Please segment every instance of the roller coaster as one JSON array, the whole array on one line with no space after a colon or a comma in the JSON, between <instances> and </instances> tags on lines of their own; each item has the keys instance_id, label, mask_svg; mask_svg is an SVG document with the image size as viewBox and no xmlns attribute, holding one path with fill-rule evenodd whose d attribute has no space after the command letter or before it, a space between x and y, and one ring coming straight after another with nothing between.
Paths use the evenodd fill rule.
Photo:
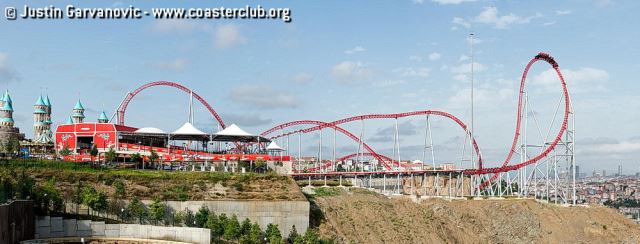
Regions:
<instances>
[{"instance_id":1,"label":"roller coaster","mask_svg":"<svg viewBox=\"0 0 640 244\"><path fill-rule=\"evenodd\" d=\"M558 64L552 56L546 53L539 53L528 62L522 75L519 86L515 128L511 145L504 160L494 167L485 167L492 164L486 164L479 146L468 127L461 119L447 112L436 110L426 110L398 113L359 115L328 122L313 120L299 120L279 124L259 134L285 144L285 153L291 154L289 141L291 136L298 136L298 155L291 160L290 174L294 177L307 180L339 178L342 185L343 179L349 178L352 185L367 187L391 194L408 193L424 196L449 197L507 197L511 196L528 197L559 203L576 203L575 185L574 114L567 85ZM555 72L560 83L561 95L546 136L538 129L538 133L543 141L536 145L527 143L527 121L532 120L537 126L538 120L530 117L531 112L529 98L525 84L531 67L539 61L549 64ZM435 116L452 122L460 128L465 137L462 147L461 163L455 168L438 168L436 163L430 123ZM424 160L419 168L403 162L401 157L398 118L424 117L426 126L423 159L427 159L429 149L432 166ZM366 143L363 134L366 120L391 119L395 120L392 156L386 156L376 152L373 147ZM200 96L186 87L174 82L158 81L146 84L127 94L114 115L117 119L117 123L123 125L127 106L134 97L145 89L156 86L167 86L176 88L190 94L204 105L221 127L225 128L225 123L213 108ZM301 135L319 131L319 148L318 153L311 163L303 160ZM336 133L342 134L358 144L357 152L340 157L336 155ZM333 158L329 159L322 159L322 129L333 130ZM355 122L361 122L361 133L357 135L345 129L343 125ZM338 169L348 161L355 162L352 170ZM473 162L463 167L465 156L472 155ZM515 154L520 156L519 162L513 162ZM537 148L538 152L532 155L532 148ZM552 128L557 128L557 132L551 133ZM559 125L554 124L559 117ZM371 160L363 160L369 156ZM365 161L369 167L365 168Z\"/></svg>"}]
</instances>

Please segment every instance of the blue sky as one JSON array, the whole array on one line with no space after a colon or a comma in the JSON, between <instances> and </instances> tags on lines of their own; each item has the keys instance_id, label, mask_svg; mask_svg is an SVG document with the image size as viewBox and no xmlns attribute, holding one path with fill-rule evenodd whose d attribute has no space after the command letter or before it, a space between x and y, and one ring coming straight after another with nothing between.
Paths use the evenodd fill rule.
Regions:
<instances>
[{"instance_id":1,"label":"blue sky","mask_svg":"<svg viewBox=\"0 0 640 244\"><path fill-rule=\"evenodd\" d=\"M147 10L156 7L243 7L247 4L291 8L293 21L289 24L279 20L155 20L149 17L137 20L0 20L0 83L13 94L16 124L29 136L32 132L32 106L40 93L48 93L53 102L53 123L64 123L79 96L88 109L87 120L95 120L102 109L112 114L126 92L148 82L166 80L178 82L194 90L210 102L227 123L236 123L250 132L258 133L279 123L301 119L329 121L360 114L400 112L429 109L447 110L467 122L470 118L469 93L469 32L475 32L476 135L489 165L496 165L506 155L514 130L517 87L525 63L539 51L551 53L560 64L568 82L576 112L577 159L588 174L594 169L616 169L619 163L628 172L639 171L640 133L638 126L640 102L635 74L640 69L639 18L635 15L640 5L634 1L520 1L408 0L404 1L280 1L258 2L226 1L182 1L155 3L147 1L97 1L73 3L78 7L117 7L133 5ZM156 87L143 92L128 106L127 123L136 127L153 126L171 132L187 120L188 95L170 88ZM560 92L557 80L548 74L549 65L538 64L530 71L528 88L534 113L544 128L549 126ZM459 161L463 133L450 122L440 119L434 121L437 162ZM424 118L400 120L402 157L422 159ZM365 122L365 139L378 151L391 155L393 120ZM197 104L196 124L205 131L214 130L214 122L201 106ZM304 136L304 154L314 154L318 133ZM356 151L357 145L339 136L339 155ZM63 8L66 1L28 1L30 7L43 7L51 4ZM13 6L21 10L25 1L3 1L0 7ZM360 123L344 125L351 132L360 133ZM331 141L325 141L323 155L331 155ZM332 137L331 131L324 131L325 138Z\"/></svg>"}]
</instances>

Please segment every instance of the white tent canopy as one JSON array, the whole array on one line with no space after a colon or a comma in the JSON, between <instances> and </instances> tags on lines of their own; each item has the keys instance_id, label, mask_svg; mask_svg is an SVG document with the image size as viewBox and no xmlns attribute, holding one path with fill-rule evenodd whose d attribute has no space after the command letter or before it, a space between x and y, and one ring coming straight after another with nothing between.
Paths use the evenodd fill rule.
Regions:
<instances>
[{"instance_id":1,"label":"white tent canopy","mask_svg":"<svg viewBox=\"0 0 640 244\"><path fill-rule=\"evenodd\" d=\"M171 133L171 134L176 135L206 135L208 134L198 129L190 123L188 122L185 123L185 124L178 129Z\"/></svg>"},{"instance_id":2,"label":"white tent canopy","mask_svg":"<svg viewBox=\"0 0 640 244\"><path fill-rule=\"evenodd\" d=\"M154 134L165 134L167 133L158 128L152 127L144 127L135 131L135 133L139 133Z\"/></svg>"},{"instance_id":3,"label":"white tent canopy","mask_svg":"<svg viewBox=\"0 0 640 244\"><path fill-rule=\"evenodd\" d=\"M230 125L223 130L216 133L214 134L218 135L235 136L255 136L251 134L238 127L237 125L233 124Z\"/></svg>"},{"instance_id":4,"label":"white tent canopy","mask_svg":"<svg viewBox=\"0 0 640 244\"><path fill-rule=\"evenodd\" d=\"M224 129L214 134L212 138L213 141L222 141L243 142L270 142L271 140L261 136L251 134L245 131L236 125L232 124Z\"/></svg>"},{"instance_id":5,"label":"white tent canopy","mask_svg":"<svg viewBox=\"0 0 640 244\"><path fill-rule=\"evenodd\" d=\"M268 146L266 148L267 151L283 151L285 150L281 148L281 147L277 145L275 141L271 141L273 142L270 142Z\"/></svg>"},{"instance_id":6,"label":"white tent canopy","mask_svg":"<svg viewBox=\"0 0 640 244\"><path fill-rule=\"evenodd\" d=\"M189 140L208 141L210 137L208 134L198 129L192 124L188 122L184 124L178 129L171 133L170 134L170 139L177 140Z\"/></svg>"}]
</instances>

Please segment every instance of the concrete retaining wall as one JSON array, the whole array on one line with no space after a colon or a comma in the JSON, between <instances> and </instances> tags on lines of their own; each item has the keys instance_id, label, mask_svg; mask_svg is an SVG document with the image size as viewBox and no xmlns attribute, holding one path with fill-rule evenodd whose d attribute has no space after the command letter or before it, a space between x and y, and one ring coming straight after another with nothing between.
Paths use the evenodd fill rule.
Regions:
<instances>
[{"instance_id":1,"label":"concrete retaining wall","mask_svg":"<svg viewBox=\"0 0 640 244\"><path fill-rule=\"evenodd\" d=\"M309 219L310 205L308 201L242 201L235 200L231 201L167 201L167 206L176 211L183 211L188 208L195 214L201 206L206 206L218 216L223 213L230 217L235 214L240 222L247 218L254 222L258 223L264 232L268 223L277 224L283 236L288 236L294 224L298 233L303 233L308 229ZM148 205L153 201L141 201Z\"/></svg>"},{"instance_id":2,"label":"concrete retaining wall","mask_svg":"<svg viewBox=\"0 0 640 244\"><path fill-rule=\"evenodd\" d=\"M64 219L61 217L53 217L45 216L39 217L36 221L37 225L35 235L36 239L71 237L94 237L117 238L151 239L166 240L170 240L193 243L205 244L209 244L211 240L211 234L209 229L186 227L171 227L131 224L106 224L103 222L96 222L87 220Z\"/></svg>"}]
</instances>

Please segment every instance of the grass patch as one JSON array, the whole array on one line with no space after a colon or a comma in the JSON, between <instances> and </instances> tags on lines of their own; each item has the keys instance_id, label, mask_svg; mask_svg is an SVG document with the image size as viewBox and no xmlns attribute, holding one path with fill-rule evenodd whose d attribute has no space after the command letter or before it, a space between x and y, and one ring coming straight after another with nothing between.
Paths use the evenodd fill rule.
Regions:
<instances>
[{"instance_id":1,"label":"grass patch","mask_svg":"<svg viewBox=\"0 0 640 244\"><path fill-rule=\"evenodd\" d=\"M315 197L320 197L335 196L339 195L343 192L342 191L341 189L333 188L319 188L315 189Z\"/></svg>"}]
</instances>

